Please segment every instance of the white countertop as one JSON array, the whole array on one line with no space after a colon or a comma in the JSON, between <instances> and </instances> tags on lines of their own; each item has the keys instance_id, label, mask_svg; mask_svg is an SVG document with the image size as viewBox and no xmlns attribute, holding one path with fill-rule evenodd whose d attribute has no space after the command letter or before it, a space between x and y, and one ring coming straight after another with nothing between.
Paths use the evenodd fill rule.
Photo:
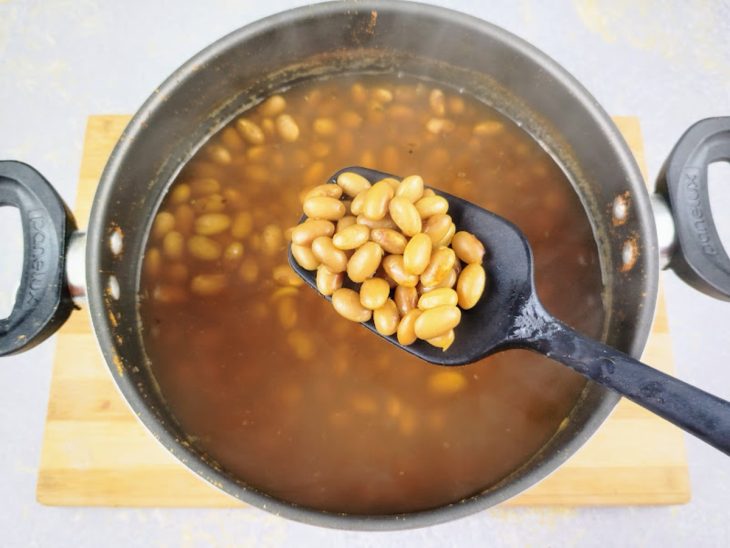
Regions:
<instances>
[{"instance_id":1,"label":"white countertop","mask_svg":"<svg viewBox=\"0 0 730 548\"><path fill-rule=\"evenodd\" d=\"M38 348L0 362L0 540L4 546L65 545L85 546L116 545L208 546L212 545L405 546L486 545L521 546L720 546L730 539L730 459L687 437L693 500L685 506L554 509L495 509L437 527L394 533L352 533L327 530L286 521L258 510L206 510L66 508L41 507L35 500L35 483L48 396L54 339ZM92 113L132 113L167 75L210 42L242 25L303 2L280 0L261 2L220 0L201 2L148 1L107 2L97 1L0 0L0 158L26 161L46 176L69 204L74 202L86 117ZM577 77L611 114L633 114L641 117L649 174L652 181L676 140L690 124L704 117L730 114L730 4L722 0L713 2L584 0L539 2L509 0L484 2L445 0L438 3L484 18L519 35L546 52ZM730 400L730 304L704 297L668 273L663 275L678 376ZM0 298L7 302L16 268L5 259L12 249L21 249L20 227L0 215ZM711 188L714 209L726 246L730 246L730 179Z\"/></svg>"}]
</instances>

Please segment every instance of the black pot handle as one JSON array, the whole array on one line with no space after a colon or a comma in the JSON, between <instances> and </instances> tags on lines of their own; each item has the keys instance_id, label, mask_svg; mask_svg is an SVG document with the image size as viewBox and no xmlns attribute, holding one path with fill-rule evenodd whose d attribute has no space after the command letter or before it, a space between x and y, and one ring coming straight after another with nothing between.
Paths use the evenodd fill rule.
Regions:
<instances>
[{"instance_id":1,"label":"black pot handle","mask_svg":"<svg viewBox=\"0 0 730 548\"><path fill-rule=\"evenodd\" d=\"M665 197L673 216L677 238L677 245L668 265L687 283L707 295L723 300L730 300L730 259L719 237L714 223L709 200L707 168L711 163L719 161L730 161L730 117L718 117L701 120L687 130L670 153L657 183L657 191Z\"/></svg>"},{"instance_id":2,"label":"black pot handle","mask_svg":"<svg viewBox=\"0 0 730 548\"><path fill-rule=\"evenodd\" d=\"M0 356L10 355L34 347L55 332L75 308L65 280L65 260L67 243L76 226L74 219L61 198L46 179L32 167L16 161L0 161L0 206L12 206L20 209L24 238L24 256L22 276L13 309L7 318L0 320Z\"/></svg>"}]
</instances>

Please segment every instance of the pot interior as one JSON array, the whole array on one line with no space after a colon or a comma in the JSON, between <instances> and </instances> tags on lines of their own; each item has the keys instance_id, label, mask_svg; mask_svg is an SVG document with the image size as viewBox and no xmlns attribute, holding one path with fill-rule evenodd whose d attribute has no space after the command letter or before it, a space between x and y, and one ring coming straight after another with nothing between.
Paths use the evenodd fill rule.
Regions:
<instances>
[{"instance_id":1,"label":"pot interior","mask_svg":"<svg viewBox=\"0 0 730 548\"><path fill-rule=\"evenodd\" d=\"M601 298L605 312L599 335L610 344L627 352L639 352L648 331L655 276L653 232L636 168L612 125L588 95L552 62L522 42L494 27L447 11L402 4L368 6L360 3L355 11L329 5L275 17L228 36L182 67L144 106L127 129L109 163L95 201L90 229L88 265L91 311L100 341L121 390L153 434L197 473L237 497L299 519L337 526L360 527L398 527L448 519L504 500L545 476L568 456L598 427L618 398L597 386L587 383L571 412L548 442L519 468L455 508L415 508L404 524L391 516L358 516L346 518L300 509L249 487L244 480L225 469L186 434L168 408L152 372L140 328L139 301L142 256L154 216L174 178L207 138L237 115L273 92L307 81L347 73L417 75L465 92L515 121L547 150L571 183L591 223L603 279ZM614 222L611 208L617 196L628 197L629 213L620 225ZM122 254L114 254L108 241L113 233L124 235ZM121 286L117 300L106 290L110 273Z\"/></svg>"}]
</instances>

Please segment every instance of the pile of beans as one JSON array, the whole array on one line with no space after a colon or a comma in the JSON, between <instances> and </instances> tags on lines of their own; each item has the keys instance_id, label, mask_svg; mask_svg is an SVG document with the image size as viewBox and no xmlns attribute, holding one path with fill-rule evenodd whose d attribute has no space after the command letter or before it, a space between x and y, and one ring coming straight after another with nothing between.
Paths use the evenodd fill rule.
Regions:
<instances>
[{"instance_id":1,"label":"pile of beans","mask_svg":"<svg viewBox=\"0 0 730 548\"><path fill-rule=\"evenodd\" d=\"M316 272L316 286L323 295L331 296L334 308L342 316L354 322L366 322L372 320L377 331L384 336L396 335L400 345L411 345L419 338L445 351L455 340L454 330L461 320L461 309L473 308L485 292L486 276L482 263L485 251L483 244L471 233L457 230L448 211L448 201L425 187L421 176L411 175L401 180L386 178L373 184L355 172L344 172L338 176L336 184L324 184L307 191L303 197L303 210L308 219L291 230L292 256L302 268ZM351 284L345 288L345 272Z\"/></svg>"}]
</instances>

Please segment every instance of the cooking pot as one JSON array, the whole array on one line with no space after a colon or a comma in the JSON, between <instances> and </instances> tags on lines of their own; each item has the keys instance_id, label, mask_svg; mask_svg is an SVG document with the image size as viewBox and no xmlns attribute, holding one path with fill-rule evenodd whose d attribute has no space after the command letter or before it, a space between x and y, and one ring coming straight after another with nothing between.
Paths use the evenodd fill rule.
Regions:
<instances>
[{"instance_id":1,"label":"cooking pot","mask_svg":"<svg viewBox=\"0 0 730 548\"><path fill-rule=\"evenodd\" d=\"M730 157L730 118L705 119L689 129L672 152L657 185L657 195L649 196L632 156L615 126L593 97L559 65L521 39L478 19L437 7L401 2L334 3L303 7L264 19L230 34L196 55L156 89L126 128L108 162L95 197L86 235L78 232L71 213L46 180L28 165L12 161L0 162L0 205L16 206L21 212L25 241L23 275L12 313L0 323L0 355L15 354L38 344L54 332L76 307L87 301L96 337L114 380L134 412L160 442L194 472L238 499L292 519L332 527L362 529L395 529L433 524L473 513L506 500L545 477L575 452L597 429L620 398L589 381L566 426L519 469L481 493L449 506L402 515L372 516L334 514L298 507L249 487L189 444L156 388L142 342L137 305L143 250L156 210L175 175L204 141L234 116L274 91L305 79L352 71L414 74L440 81L476 96L516 121L548 150L570 178L590 218L600 254L604 283L604 342L634 356L640 356L650 329L656 300L658 269L668 266L694 287L714 297L730 300L730 262L712 222L707 185L707 164Z\"/></svg>"}]
</instances>

